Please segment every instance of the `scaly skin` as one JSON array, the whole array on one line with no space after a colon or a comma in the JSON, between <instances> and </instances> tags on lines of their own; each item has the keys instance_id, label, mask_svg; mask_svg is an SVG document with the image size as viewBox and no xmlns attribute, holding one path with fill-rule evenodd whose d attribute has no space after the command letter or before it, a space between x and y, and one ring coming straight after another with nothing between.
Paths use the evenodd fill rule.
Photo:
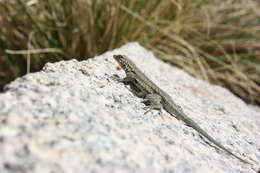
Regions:
<instances>
[{"instance_id":1,"label":"scaly skin","mask_svg":"<svg viewBox=\"0 0 260 173\"><path fill-rule=\"evenodd\" d=\"M143 73L139 70L135 64L127 57L124 55L113 55L114 58L124 70L126 74L126 76L122 81L125 83L130 84L132 90L136 95L146 99L152 104L156 103L154 104L156 105L150 105L151 108L155 109L159 109L163 108L174 117L176 116L179 120L180 119L199 133L207 139L218 147L225 151L239 160L246 163L250 163L230 151L221 144L218 142L213 138L206 132L195 122L186 115L185 114L181 108L176 104L174 102L168 94L161 89ZM147 98L148 94L150 96L152 96ZM152 97L155 96L157 97Z\"/></svg>"}]
</instances>

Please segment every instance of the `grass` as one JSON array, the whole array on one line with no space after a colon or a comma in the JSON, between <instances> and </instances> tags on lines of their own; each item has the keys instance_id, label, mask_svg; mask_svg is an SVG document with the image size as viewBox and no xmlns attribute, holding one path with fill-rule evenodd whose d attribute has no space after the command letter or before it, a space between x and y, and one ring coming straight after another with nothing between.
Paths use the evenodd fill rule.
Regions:
<instances>
[{"instance_id":1,"label":"grass","mask_svg":"<svg viewBox=\"0 0 260 173\"><path fill-rule=\"evenodd\" d=\"M98 0L94 1L82 0L47 0L43 1L31 0L1 0L0 5L0 83L1 87L14 78L23 75L29 71L33 72L39 70L47 62L52 62L74 58L79 60L97 55L131 41L137 41L152 51L163 60L179 67L196 77L228 88L237 95L251 103L260 103L260 76L260 3L255 0L195 0L134 0L130 1L124 0Z\"/></svg>"}]
</instances>

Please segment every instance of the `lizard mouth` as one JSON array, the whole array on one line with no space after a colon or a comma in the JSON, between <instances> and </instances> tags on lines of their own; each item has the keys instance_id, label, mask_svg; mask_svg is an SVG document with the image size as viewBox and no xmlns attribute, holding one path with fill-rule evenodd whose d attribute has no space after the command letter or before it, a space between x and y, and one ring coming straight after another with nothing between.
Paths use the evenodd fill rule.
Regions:
<instances>
[{"instance_id":1,"label":"lizard mouth","mask_svg":"<svg viewBox=\"0 0 260 173\"><path fill-rule=\"evenodd\" d=\"M121 55L113 55L113 58L121 65L119 66L124 66L124 57Z\"/></svg>"}]
</instances>

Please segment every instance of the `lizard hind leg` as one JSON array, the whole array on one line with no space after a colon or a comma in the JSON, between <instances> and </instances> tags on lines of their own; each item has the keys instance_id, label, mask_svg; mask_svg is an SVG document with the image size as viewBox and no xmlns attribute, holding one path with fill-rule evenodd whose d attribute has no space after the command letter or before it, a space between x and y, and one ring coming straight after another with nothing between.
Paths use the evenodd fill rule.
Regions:
<instances>
[{"instance_id":1,"label":"lizard hind leg","mask_svg":"<svg viewBox=\"0 0 260 173\"><path fill-rule=\"evenodd\" d=\"M145 110L146 109L148 110L143 114L147 114L147 113L152 111L153 110L158 110L160 111L160 115L161 114L163 107L161 103L161 96L160 96L156 94L148 94L142 102L145 104L146 104Z\"/></svg>"}]
</instances>

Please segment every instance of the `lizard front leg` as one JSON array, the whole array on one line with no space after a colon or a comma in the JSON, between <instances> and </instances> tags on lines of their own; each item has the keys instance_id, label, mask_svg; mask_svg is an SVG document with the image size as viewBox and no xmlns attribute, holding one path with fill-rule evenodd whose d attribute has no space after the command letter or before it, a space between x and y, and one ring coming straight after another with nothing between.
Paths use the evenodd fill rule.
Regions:
<instances>
[{"instance_id":1,"label":"lizard front leg","mask_svg":"<svg viewBox=\"0 0 260 173\"><path fill-rule=\"evenodd\" d=\"M138 97L142 98L146 98L145 97L147 94L143 88L138 85L138 83L134 77L135 75L133 73L129 72L127 74L126 72L126 77L122 78L118 77L120 76L114 75L113 77L116 81L124 83L125 85L129 85L131 87L129 88L128 88L132 93Z\"/></svg>"},{"instance_id":2,"label":"lizard front leg","mask_svg":"<svg viewBox=\"0 0 260 173\"><path fill-rule=\"evenodd\" d=\"M115 73L112 77L112 79L117 80L115 81L121 82L127 85L128 84L134 83L136 80L134 77L129 76L123 77L125 78L121 78L116 74Z\"/></svg>"},{"instance_id":3,"label":"lizard front leg","mask_svg":"<svg viewBox=\"0 0 260 173\"><path fill-rule=\"evenodd\" d=\"M146 94L144 101L143 99L143 103L147 105L145 108L145 109L149 109L144 113L146 114L152 110L159 110L161 113L161 111L163 108L162 103L161 105L161 100L162 100L161 96L157 94L148 94L147 96Z\"/></svg>"}]
</instances>

